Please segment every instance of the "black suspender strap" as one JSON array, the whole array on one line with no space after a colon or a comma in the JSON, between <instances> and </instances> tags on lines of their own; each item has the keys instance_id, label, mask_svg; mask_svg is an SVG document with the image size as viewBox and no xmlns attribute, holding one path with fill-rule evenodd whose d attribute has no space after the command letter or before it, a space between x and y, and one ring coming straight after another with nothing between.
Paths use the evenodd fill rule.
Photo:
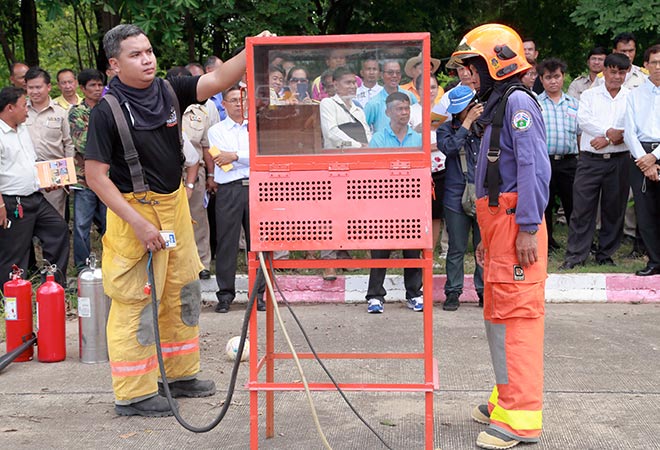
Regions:
<instances>
[{"instance_id":1,"label":"black suspender strap","mask_svg":"<svg viewBox=\"0 0 660 450\"><path fill-rule=\"evenodd\" d=\"M128 166L130 172L134 193L145 193L149 191L149 187L145 180L144 174L135 145L130 132L130 129L122 109L117 99L110 92L103 97L110 106L124 150L124 158Z\"/></svg>"},{"instance_id":2,"label":"black suspender strap","mask_svg":"<svg viewBox=\"0 0 660 450\"><path fill-rule=\"evenodd\" d=\"M499 161L501 153L500 137L503 124L507 101L509 97L514 91L519 90L526 92L531 97L536 100L533 94L523 85L514 84L507 89L495 111L491 125L491 133L487 155L488 161L486 171L485 183L488 193L488 207L499 207L499 187L502 181L501 175L499 169Z\"/></svg>"}]
</instances>

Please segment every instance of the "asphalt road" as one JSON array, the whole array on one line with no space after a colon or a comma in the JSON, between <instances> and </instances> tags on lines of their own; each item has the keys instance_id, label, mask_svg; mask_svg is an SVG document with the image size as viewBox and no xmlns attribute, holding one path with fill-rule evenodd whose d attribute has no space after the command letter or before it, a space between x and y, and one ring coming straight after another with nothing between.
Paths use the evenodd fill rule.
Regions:
<instances>
[{"instance_id":1,"label":"asphalt road","mask_svg":"<svg viewBox=\"0 0 660 450\"><path fill-rule=\"evenodd\" d=\"M544 433L539 444L520 447L534 449L660 449L660 304L548 304L546 313ZM108 363L88 365L78 362L77 321L68 321L68 359L60 363L16 362L0 373L0 449L71 448L248 449L249 435L249 396L243 385L247 379L247 365L239 373L240 384L227 417L217 428L207 434L193 434L180 427L173 418L118 417L114 413ZM440 388L435 395L435 446L444 450L475 448L474 439L483 426L471 421L468 413L475 404L486 401L494 381L480 309L473 305L463 305L455 314L434 307L434 353L438 361ZM421 350L421 314L409 311L403 304L387 303L385 315L366 315L364 304L298 305L294 307L318 351L404 352ZM198 426L210 421L223 402L231 364L224 357L225 342L239 332L245 306L236 305L229 314L216 314L207 306L201 314L202 377L214 379L220 389L214 398L180 400L183 415ZM348 396L358 410L393 449L423 449L423 403L421 394L350 392ZM301 392L275 393L275 438L266 440L261 422L260 447L267 449L322 449L306 400ZM374 435L359 422L336 392L317 392L313 394L322 427L334 449L384 449ZM336 378L344 382L405 381L422 380L419 362L355 360L327 362ZM286 381L301 379L290 362L277 362L276 379ZM285 314L287 327L298 349L308 351L292 319ZM314 361L303 363L308 380L327 381ZM275 348L285 350L277 324Z\"/></svg>"}]
</instances>

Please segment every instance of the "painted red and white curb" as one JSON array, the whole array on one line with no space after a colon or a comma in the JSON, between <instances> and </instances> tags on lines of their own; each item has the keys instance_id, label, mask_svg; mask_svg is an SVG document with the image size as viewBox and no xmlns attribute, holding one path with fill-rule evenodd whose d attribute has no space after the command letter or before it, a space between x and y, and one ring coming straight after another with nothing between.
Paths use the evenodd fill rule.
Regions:
<instances>
[{"instance_id":1,"label":"painted red and white curb","mask_svg":"<svg viewBox=\"0 0 660 450\"><path fill-rule=\"evenodd\" d=\"M546 302L551 303L660 303L660 276L639 277L632 274L550 274L546 282ZM288 301L295 303L364 303L369 275L356 275L338 276L335 281L324 281L320 275L279 275L277 281ZM387 275L384 286L387 292L386 301L402 301L406 298L402 275ZM445 275L433 275L433 298L435 302L444 301ZM216 301L215 292L217 288L214 276L210 280L202 280L202 296L205 301ZM466 276L461 302L477 302L472 276ZM237 296L235 302L247 302L247 275L238 275L236 281Z\"/></svg>"}]
</instances>

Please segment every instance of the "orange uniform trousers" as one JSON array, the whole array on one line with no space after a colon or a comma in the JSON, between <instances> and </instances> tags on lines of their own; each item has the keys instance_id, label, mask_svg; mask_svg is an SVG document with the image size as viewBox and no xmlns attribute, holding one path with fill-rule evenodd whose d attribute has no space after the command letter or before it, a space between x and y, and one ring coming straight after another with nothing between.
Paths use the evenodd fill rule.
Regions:
<instances>
[{"instance_id":1,"label":"orange uniform trousers","mask_svg":"<svg viewBox=\"0 0 660 450\"><path fill-rule=\"evenodd\" d=\"M518 193L502 193L499 198L500 205L496 208L488 207L488 198L477 199L477 216L485 252L484 275L484 318L491 356L496 378L496 383L488 403L490 413L491 427L519 441L536 442L541 434L542 424L544 316L545 282L547 275L547 232L545 224L541 223L536 234L539 260L534 264L524 269L517 259L515 241L520 229L515 220Z\"/></svg>"}]
</instances>

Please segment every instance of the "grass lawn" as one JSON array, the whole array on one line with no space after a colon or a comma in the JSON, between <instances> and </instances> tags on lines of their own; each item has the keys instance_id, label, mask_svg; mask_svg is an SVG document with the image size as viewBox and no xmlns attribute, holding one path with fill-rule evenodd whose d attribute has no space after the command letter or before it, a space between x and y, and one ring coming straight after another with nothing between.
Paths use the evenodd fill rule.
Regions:
<instances>
[{"instance_id":1,"label":"grass lawn","mask_svg":"<svg viewBox=\"0 0 660 450\"><path fill-rule=\"evenodd\" d=\"M597 264L593 256L589 257L585 265L565 272L561 272L557 269L564 261L568 229L564 223L556 223L553 232L556 241L560 244L561 249L549 255L548 268L549 273L628 273L632 274L646 265L646 258L632 259L628 257L632 250L632 243L626 238L618 251L612 256L617 266L601 266ZM468 249L468 253L464 259L464 267L466 275L474 272L475 262L470 237ZM445 260L440 258L440 244L434 251L434 259L440 266L434 270L434 274L445 274ZM238 258L238 273L247 273L246 257L244 252L240 252ZM363 259L368 257L368 251L357 250L350 253L354 259ZM296 272L303 274L321 274L321 269L307 269ZM290 258L305 258L307 252L293 251ZM389 269L387 273L403 273L403 269ZM354 274L368 274L368 269L360 269ZM214 273L214 266L210 270Z\"/></svg>"}]
</instances>

